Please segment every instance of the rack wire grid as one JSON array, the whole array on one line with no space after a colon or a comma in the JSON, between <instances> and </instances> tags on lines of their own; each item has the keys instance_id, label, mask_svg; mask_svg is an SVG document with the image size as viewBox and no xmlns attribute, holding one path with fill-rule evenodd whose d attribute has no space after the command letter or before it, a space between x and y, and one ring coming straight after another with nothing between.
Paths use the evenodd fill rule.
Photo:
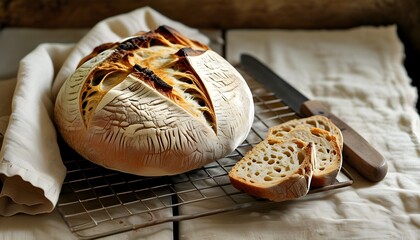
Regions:
<instances>
[{"instance_id":1,"label":"rack wire grid","mask_svg":"<svg viewBox=\"0 0 420 240\"><path fill-rule=\"evenodd\" d=\"M61 147L62 155L64 163L67 168L67 173L57 205L59 212L71 231L80 239L91 239L168 222L176 222L241 209L248 208L271 203L268 201L254 198L234 188L230 183L228 173L232 166L244 156L254 146L265 138L269 127L300 117L271 92L258 83L238 67L238 69L246 80L252 92L255 106L255 118L250 132L246 140L229 155L203 167L189 172L172 176L154 177L143 177L110 170L89 162L65 145ZM311 189L309 193L326 191L351 185L353 181L349 173L343 167L334 185L321 188ZM197 203L201 204L199 208L189 207Z\"/></svg>"}]
</instances>

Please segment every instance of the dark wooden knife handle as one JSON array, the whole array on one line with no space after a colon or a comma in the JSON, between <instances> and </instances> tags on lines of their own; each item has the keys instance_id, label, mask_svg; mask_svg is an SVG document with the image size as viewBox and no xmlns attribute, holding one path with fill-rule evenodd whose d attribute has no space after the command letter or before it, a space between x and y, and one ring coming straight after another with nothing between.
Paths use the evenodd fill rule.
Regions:
<instances>
[{"instance_id":1,"label":"dark wooden knife handle","mask_svg":"<svg viewBox=\"0 0 420 240\"><path fill-rule=\"evenodd\" d=\"M301 113L307 117L314 115L322 115L327 117L341 129L344 141L343 153L344 159L364 177L369 180L375 182L381 181L386 176L388 168L387 164L382 155L375 149L360 135L348 125L333 114L321 103L315 100L310 100L303 103L301 107Z\"/></svg>"}]
</instances>

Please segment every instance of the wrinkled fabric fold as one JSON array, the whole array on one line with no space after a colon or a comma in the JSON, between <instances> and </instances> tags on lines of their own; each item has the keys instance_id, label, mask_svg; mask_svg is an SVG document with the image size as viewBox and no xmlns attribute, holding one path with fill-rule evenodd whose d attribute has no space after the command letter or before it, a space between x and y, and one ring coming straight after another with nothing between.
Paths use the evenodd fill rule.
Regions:
<instances>
[{"instance_id":1,"label":"wrinkled fabric fold","mask_svg":"<svg viewBox=\"0 0 420 240\"><path fill-rule=\"evenodd\" d=\"M57 201L66 170L61 160L55 128L52 120L53 112L53 100L51 96L51 85L57 68L73 46L45 44L40 46L21 60L15 90L13 97L11 113L4 136L0 156L0 170L3 186L0 195L0 214L7 216L21 212L33 214L50 212Z\"/></svg>"}]
</instances>

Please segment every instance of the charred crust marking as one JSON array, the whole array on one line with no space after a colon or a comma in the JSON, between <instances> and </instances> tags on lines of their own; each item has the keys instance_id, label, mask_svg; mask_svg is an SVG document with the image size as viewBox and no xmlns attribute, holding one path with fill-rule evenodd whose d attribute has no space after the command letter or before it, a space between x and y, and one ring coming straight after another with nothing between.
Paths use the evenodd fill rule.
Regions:
<instances>
[{"instance_id":1,"label":"charred crust marking","mask_svg":"<svg viewBox=\"0 0 420 240\"><path fill-rule=\"evenodd\" d=\"M80 110L85 126L88 127L98 104L106 93L125 79L130 75L150 86L164 96L170 99L191 114L195 116L199 117L209 124L217 134L216 119L214 108L207 90L199 76L189 64L187 57L196 56L200 55L210 48L198 42L185 37L172 28L163 25L154 31L146 32L141 32L134 36L122 42L116 43L109 43L103 44L95 48L93 52L84 58L79 64L80 65L104 51L109 50L113 51L106 59L92 69L85 81L80 92L79 101ZM166 58L167 62L155 64L154 61L155 55L144 55L146 49L154 46L158 46L167 47L166 55L172 51ZM186 101L183 95L187 95L189 100L197 103L195 107ZM176 83L177 89L173 88Z\"/></svg>"},{"instance_id":2,"label":"charred crust marking","mask_svg":"<svg viewBox=\"0 0 420 240\"><path fill-rule=\"evenodd\" d=\"M118 49L123 50L129 51L137 49L147 42L147 40L148 40L146 36L137 36L139 37L131 38L119 44Z\"/></svg>"},{"instance_id":3,"label":"charred crust marking","mask_svg":"<svg viewBox=\"0 0 420 240\"><path fill-rule=\"evenodd\" d=\"M159 77L151 70L147 68L144 68L137 64L135 64L133 68L136 71L142 74L147 78L151 79L153 81L166 91L169 91L173 89L174 88Z\"/></svg>"},{"instance_id":4,"label":"charred crust marking","mask_svg":"<svg viewBox=\"0 0 420 240\"><path fill-rule=\"evenodd\" d=\"M198 56L205 52L200 50L195 50L191 48L183 48L179 50L176 54L177 56L181 57L194 56Z\"/></svg>"}]
</instances>

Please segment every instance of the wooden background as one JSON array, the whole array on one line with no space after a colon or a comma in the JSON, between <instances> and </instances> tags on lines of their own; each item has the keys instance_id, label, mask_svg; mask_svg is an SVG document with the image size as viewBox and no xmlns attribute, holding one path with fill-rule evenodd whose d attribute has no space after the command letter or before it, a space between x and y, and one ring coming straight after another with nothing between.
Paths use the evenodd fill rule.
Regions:
<instances>
[{"instance_id":1,"label":"wooden background","mask_svg":"<svg viewBox=\"0 0 420 240\"><path fill-rule=\"evenodd\" d=\"M416 70L420 63L420 0L0 0L0 27L61 28L90 28L99 21L111 16L131 11L144 6L149 6L170 18L183 23L192 27L213 29L252 28L303 29L339 29L365 25L377 26L381 25L396 24L401 38L406 48L406 68L417 87L420 81L420 70Z\"/></svg>"},{"instance_id":2,"label":"wooden background","mask_svg":"<svg viewBox=\"0 0 420 240\"><path fill-rule=\"evenodd\" d=\"M414 31L414 27L420 25L420 0L282 0L107 0L0 0L0 24L4 26L33 27L46 27L50 28L65 27L90 27L104 18L129 11L144 6L149 6L169 17L193 27L202 28L219 28L223 29L236 28L343 28L361 25L377 25L395 23L399 25L408 33Z\"/></svg>"},{"instance_id":3,"label":"wooden background","mask_svg":"<svg viewBox=\"0 0 420 240\"><path fill-rule=\"evenodd\" d=\"M139 7L148 6L175 20L182 22L192 27L203 28L229 29L234 28L272 28L295 29L325 29L346 28L363 25L376 25L397 24L403 36L416 50L420 51L420 0L284 0L0 0L0 27L7 27L73 28L90 27L102 19L118 14L127 12Z\"/></svg>"}]
</instances>

